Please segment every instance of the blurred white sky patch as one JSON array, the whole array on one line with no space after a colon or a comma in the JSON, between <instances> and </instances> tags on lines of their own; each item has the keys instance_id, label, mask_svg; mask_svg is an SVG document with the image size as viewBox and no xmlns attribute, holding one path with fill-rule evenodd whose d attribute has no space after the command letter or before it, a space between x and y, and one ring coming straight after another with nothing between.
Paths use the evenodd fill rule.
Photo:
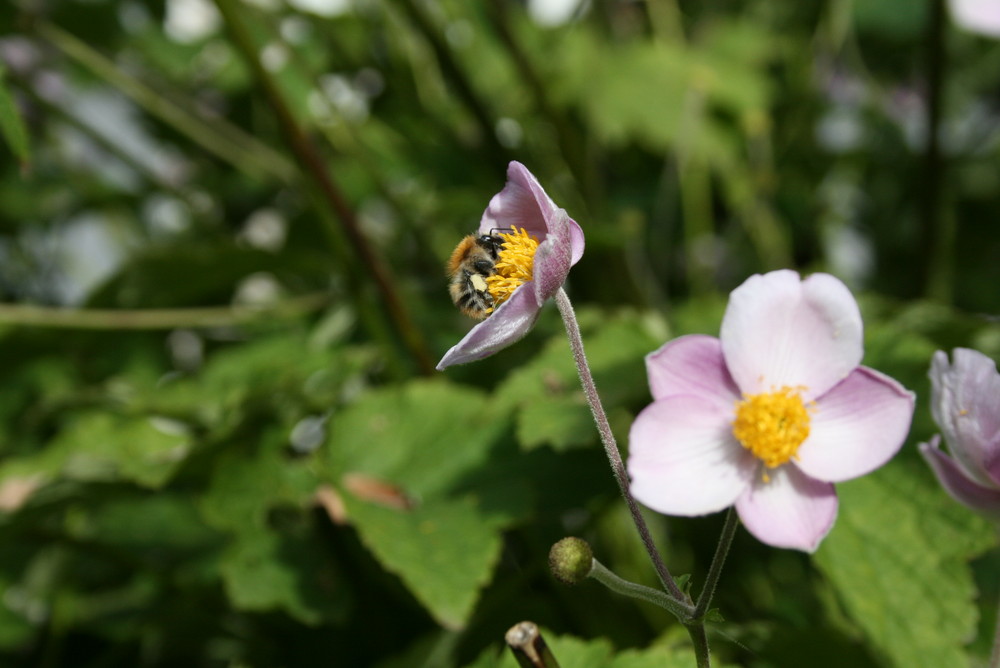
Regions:
<instances>
[{"instance_id":1,"label":"blurred white sky patch","mask_svg":"<svg viewBox=\"0 0 1000 668\"><path fill-rule=\"evenodd\" d=\"M300 11L312 13L324 17L331 17L340 15L352 10L352 0L288 0L288 4Z\"/></svg>"},{"instance_id":2,"label":"blurred white sky patch","mask_svg":"<svg viewBox=\"0 0 1000 668\"><path fill-rule=\"evenodd\" d=\"M529 14L534 21L540 25L550 27L558 26L570 20L581 7L586 8L589 4L588 0L529 0L528 5Z\"/></svg>"},{"instance_id":3,"label":"blurred white sky patch","mask_svg":"<svg viewBox=\"0 0 1000 668\"><path fill-rule=\"evenodd\" d=\"M949 0L950 13L955 24L962 29L975 33L1000 39L1000 0Z\"/></svg>"},{"instance_id":4,"label":"blurred white sky patch","mask_svg":"<svg viewBox=\"0 0 1000 668\"><path fill-rule=\"evenodd\" d=\"M89 295L90 291L118 270L125 258L128 248L135 245L137 238L127 221L110 217L97 213L86 212L51 230L46 240L39 244L47 249L39 251L48 253L55 268L52 289L60 303L66 305L78 305Z\"/></svg>"},{"instance_id":5,"label":"blurred white sky patch","mask_svg":"<svg viewBox=\"0 0 1000 668\"><path fill-rule=\"evenodd\" d=\"M196 42L216 32L220 28L221 18L216 7L208 0L167 0L164 27L165 31L170 38L177 42L186 43Z\"/></svg>"}]
</instances>

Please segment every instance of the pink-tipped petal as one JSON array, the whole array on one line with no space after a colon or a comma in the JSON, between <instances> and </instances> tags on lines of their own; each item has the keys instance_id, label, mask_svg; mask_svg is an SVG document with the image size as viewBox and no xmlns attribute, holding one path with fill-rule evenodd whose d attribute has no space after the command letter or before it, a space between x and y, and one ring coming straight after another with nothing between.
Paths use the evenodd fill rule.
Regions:
<instances>
[{"instance_id":1,"label":"pink-tipped petal","mask_svg":"<svg viewBox=\"0 0 1000 668\"><path fill-rule=\"evenodd\" d=\"M807 552L814 552L833 525L837 514L838 502L833 484L813 480L793 467L787 466L768 470L769 482L764 482L758 473L750 488L736 501L736 509L747 530L759 540L774 547L795 549Z\"/></svg>"},{"instance_id":2,"label":"pink-tipped petal","mask_svg":"<svg viewBox=\"0 0 1000 668\"><path fill-rule=\"evenodd\" d=\"M979 351L957 347L953 352L951 365L945 352L937 351L933 357L930 373L932 384L931 408L933 417L940 427L952 454L968 475L980 483L989 486L1000 485L1000 375L993 360Z\"/></svg>"},{"instance_id":3,"label":"pink-tipped petal","mask_svg":"<svg viewBox=\"0 0 1000 668\"><path fill-rule=\"evenodd\" d=\"M646 366L651 392L655 400L675 395L693 395L716 403L722 409L734 410L735 402L740 399L740 394L726 367L719 338L703 335L687 335L669 342L646 357Z\"/></svg>"},{"instance_id":4,"label":"pink-tipped petal","mask_svg":"<svg viewBox=\"0 0 1000 668\"><path fill-rule=\"evenodd\" d=\"M730 417L710 402L695 396L675 396L652 404L638 415L631 428L629 439L628 471L632 480L631 491L634 497L648 507L665 514L690 516L711 513L731 505L747 487L756 467L754 457L735 441L730 430Z\"/></svg>"},{"instance_id":5,"label":"pink-tipped petal","mask_svg":"<svg viewBox=\"0 0 1000 668\"><path fill-rule=\"evenodd\" d=\"M883 465L897 453L908 434L914 409L915 396L890 377L865 367L859 367L846 379L820 398L811 414L810 433L797 452L797 467L817 481L838 482L861 476Z\"/></svg>"},{"instance_id":6,"label":"pink-tipped petal","mask_svg":"<svg viewBox=\"0 0 1000 668\"><path fill-rule=\"evenodd\" d=\"M847 287L838 279L827 274L815 274L802 281L795 271L781 270L751 277L733 292L723 319L720 336L728 368L740 390L746 394L757 394L785 386L804 387L803 397L807 400L820 396L846 377L859 364L862 357L862 323L858 306Z\"/></svg>"},{"instance_id":7,"label":"pink-tipped petal","mask_svg":"<svg viewBox=\"0 0 1000 668\"><path fill-rule=\"evenodd\" d=\"M564 210L557 209L552 218L548 237L540 245L535 253L533 267L533 281L535 294L539 305L556 293L566 280L572 265L570 230L570 219Z\"/></svg>"},{"instance_id":8,"label":"pink-tipped petal","mask_svg":"<svg viewBox=\"0 0 1000 668\"><path fill-rule=\"evenodd\" d=\"M929 443L923 443L918 446L920 452L932 469L941 485L954 499L968 507L996 518L1000 518L1000 489L987 487L979 484L967 477L957 463L940 450L940 436L935 435Z\"/></svg>"},{"instance_id":9,"label":"pink-tipped petal","mask_svg":"<svg viewBox=\"0 0 1000 668\"><path fill-rule=\"evenodd\" d=\"M510 298L496 309L491 315L471 329L463 339L449 350L435 368L441 370L452 365L469 363L486 357L514 343L525 336L532 327L537 319L540 310L533 287L528 283L514 291Z\"/></svg>"}]
</instances>

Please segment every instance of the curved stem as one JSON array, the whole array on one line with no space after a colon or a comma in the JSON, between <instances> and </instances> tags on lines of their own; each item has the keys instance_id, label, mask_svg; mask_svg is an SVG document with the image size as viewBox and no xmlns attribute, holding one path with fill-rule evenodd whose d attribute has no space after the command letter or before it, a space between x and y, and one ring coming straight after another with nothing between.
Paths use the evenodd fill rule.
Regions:
<instances>
[{"instance_id":1,"label":"curved stem","mask_svg":"<svg viewBox=\"0 0 1000 668\"><path fill-rule=\"evenodd\" d=\"M691 617L693 607L661 591L622 579L603 565L595 558L589 576L615 592L651 603L667 610L674 614L681 622L686 624Z\"/></svg>"},{"instance_id":2,"label":"curved stem","mask_svg":"<svg viewBox=\"0 0 1000 668\"><path fill-rule=\"evenodd\" d=\"M727 555L739 523L738 517L733 507L730 507L727 513L720 539L703 588L692 616L697 620L701 620L707 612L721 573Z\"/></svg>"},{"instance_id":3,"label":"curved stem","mask_svg":"<svg viewBox=\"0 0 1000 668\"><path fill-rule=\"evenodd\" d=\"M564 289L560 288L555 296L555 301L565 325L574 359L585 395L592 412L594 419L621 494L624 499L647 552L666 591L679 602L689 600L677 585L658 553L648 528L635 500L630 493L628 476L604 410L586 358L582 338L572 305Z\"/></svg>"}]
</instances>

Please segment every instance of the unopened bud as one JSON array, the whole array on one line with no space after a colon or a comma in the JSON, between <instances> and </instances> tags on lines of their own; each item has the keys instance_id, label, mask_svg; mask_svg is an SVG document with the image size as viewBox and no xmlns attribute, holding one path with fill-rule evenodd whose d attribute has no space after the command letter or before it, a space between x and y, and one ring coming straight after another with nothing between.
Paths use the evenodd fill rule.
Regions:
<instances>
[{"instance_id":1,"label":"unopened bud","mask_svg":"<svg viewBox=\"0 0 1000 668\"><path fill-rule=\"evenodd\" d=\"M568 537L559 541L552 546L549 556L549 566L554 577L566 584L572 585L581 582L589 576L593 567L593 553L590 546L585 540L574 537Z\"/></svg>"}]
</instances>

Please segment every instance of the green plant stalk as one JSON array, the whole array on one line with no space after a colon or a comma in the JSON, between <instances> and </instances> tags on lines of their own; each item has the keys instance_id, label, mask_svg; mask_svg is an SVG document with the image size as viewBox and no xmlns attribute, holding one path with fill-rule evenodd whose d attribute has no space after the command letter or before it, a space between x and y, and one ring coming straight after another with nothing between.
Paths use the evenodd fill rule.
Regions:
<instances>
[{"instance_id":1,"label":"green plant stalk","mask_svg":"<svg viewBox=\"0 0 1000 668\"><path fill-rule=\"evenodd\" d=\"M680 603L689 600L677 585L660 556L644 519L635 500L630 493L628 475L609 424L588 364L578 323L571 303L563 288L556 293L555 301L564 322L573 356L585 395L591 410L603 445L621 494L625 501L647 553L665 590Z\"/></svg>"},{"instance_id":2,"label":"green plant stalk","mask_svg":"<svg viewBox=\"0 0 1000 668\"><path fill-rule=\"evenodd\" d=\"M500 144L495 131L495 119L488 106L480 97L437 29L420 4L414 0L399 0L395 5L401 8L424 37L433 51L443 74L452 85L458 98L468 110L475 120L484 143L484 147L492 162L505 164L512 158L507 149Z\"/></svg>"},{"instance_id":3,"label":"green plant stalk","mask_svg":"<svg viewBox=\"0 0 1000 668\"><path fill-rule=\"evenodd\" d=\"M519 42L511 24L508 2L487 2L486 6L493 26L526 87L530 92L540 113L555 130L555 137L565 164L573 175L583 195L592 197L601 191L593 169L588 169L588 163L584 157L583 145L564 115L560 113L552 102L548 90L529 57Z\"/></svg>"},{"instance_id":4,"label":"green plant stalk","mask_svg":"<svg viewBox=\"0 0 1000 668\"><path fill-rule=\"evenodd\" d=\"M707 612L716 588L727 555L739 524L739 520L734 508L730 507L727 512L722 532L701 593L697 601L692 617L696 620L702 621Z\"/></svg>"},{"instance_id":5,"label":"green plant stalk","mask_svg":"<svg viewBox=\"0 0 1000 668\"><path fill-rule=\"evenodd\" d=\"M295 318L312 311L318 310L330 302L330 295L323 293L306 295L265 307L248 307L244 306L164 309L142 309L136 310L59 308L20 304L0 304L0 326L21 326L47 328L97 330L157 330L183 328L228 327L278 319Z\"/></svg>"},{"instance_id":6,"label":"green plant stalk","mask_svg":"<svg viewBox=\"0 0 1000 668\"><path fill-rule=\"evenodd\" d=\"M129 97L149 113L163 121L217 157L253 177L277 178L285 183L294 179L294 168L284 156L222 120L217 119L208 123L170 101L136 79L124 73L115 64L74 36L51 24L41 23L37 28L40 35L67 56L79 63Z\"/></svg>"},{"instance_id":7,"label":"green plant stalk","mask_svg":"<svg viewBox=\"0 0 1000 668\"><path fill-rule=\"evenodd\" d=\"M625 580L608 569L595 558L589 576L613 591L620 594L651 603L667 610L676 616L685 625L698 623L691 621L693 611L693 607L659 590Z\"/></svg>"},{"instance_id":8,"label":"green plant stalk","mask_svg":"<svg viewBox=\"0 0 1000 668\"><path fill-rule=\"evenodd\" d=\"M387 265L375 251L362 232L355 213L343 196L326 167L322 158L295 118L275 80L261 64L252 38L242 20L233 0L214 0L224 20L235 44L263 90L266 98L276 115L287 142L302 170L313 182L329 209L335 213L362 265L372 278L382 299L383 304L404 343L423 374L429 375L434 372L434 365L422 335L413 322L403 300L398 293L397 284ZM336 230L327 229L332 241L338 236Z\"/></svg>"},{"instance_id":9,"label":"green plant stalk","mask_svg":"<svg viewBox=\"0 0 1000 668\"><path fill-rule=\"evenodd\" d=\"M928 12L925 41L926 46L927 122L923 163L920 216L921 225L919 253L923 260L917 265L924 268L924 294L930 298L950 304L952 296L954 265L953 260L955 221L953 216L944 215L943 201L946 181L946 161L940 146L940 130L943 111L943 100L947 68L946 35L948 23L945 10L945 0L929 0L930 8Z\"/></svg>"}]
</instances>

